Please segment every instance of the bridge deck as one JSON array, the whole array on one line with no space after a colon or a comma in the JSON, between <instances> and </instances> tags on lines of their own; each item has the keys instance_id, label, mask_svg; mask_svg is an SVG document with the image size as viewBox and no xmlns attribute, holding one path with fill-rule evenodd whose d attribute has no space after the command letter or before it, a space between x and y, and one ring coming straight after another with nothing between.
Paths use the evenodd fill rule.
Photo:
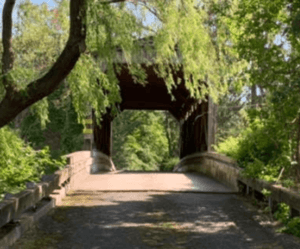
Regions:
<instances>
[{"instance_id":1,"label":"bridge deck","mask_svg":"<svg viewBox=\"0 0 300 249\"><path fill-rule=\"evenodd\" d=\"M196 192L219 193L232 193L232 190L226 186L206 176L198 174L188 173L184 173L142 172L122 172L118 173L100 174L91 175L83 182L78 184L74 189L86 191L84 190L111 191L189 191Z\"/></svg>"}]
</instances>

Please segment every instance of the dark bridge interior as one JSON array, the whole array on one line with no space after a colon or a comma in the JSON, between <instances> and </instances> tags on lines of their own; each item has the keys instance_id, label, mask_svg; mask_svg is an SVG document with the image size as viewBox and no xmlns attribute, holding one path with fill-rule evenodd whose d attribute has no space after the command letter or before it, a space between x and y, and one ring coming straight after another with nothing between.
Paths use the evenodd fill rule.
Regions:
<instances>
[{"instance_id":1,"label":"dark bridge interior","mask_svg":"<svg viewBox=\"0 0 300 249\"><path fill-rule=\"evenodd\" d=\"M122 102L120 105L121 110L128 109L135 109L158 110L168 110L175 118L179 120L183 118L186 113L191 109L191 106L196 104L196 101L190 97L189 91L185 87L184 76L182 71L179 71L173 74L173 78L177 85L176 89L172 89L172 93L175 98L176 99L172 101L171 95L169 94L165 83L163 79L157 76L154 70L154 67L146 67L146 65L143 65L143 69L147 72L147 80L145 80L149 83L144 85L135 83L133 78L126 67L123 67L121 71L117 76L120 83ZM181 80L180 84L177 83Z\"/></svg>"}]
</instances>

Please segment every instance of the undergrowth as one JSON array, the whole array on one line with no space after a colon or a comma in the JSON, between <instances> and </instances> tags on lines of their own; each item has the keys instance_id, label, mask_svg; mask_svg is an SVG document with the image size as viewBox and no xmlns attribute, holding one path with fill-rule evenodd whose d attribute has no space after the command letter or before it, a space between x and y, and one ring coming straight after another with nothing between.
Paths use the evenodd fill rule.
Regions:
<instances>
[{"instance_id":1,"label":"undergrowth","mask_svg":"<svg viewBox=\"0 0 300 249\"><path fill-rule=\"evenodd\" d=\"M66 160L62 158L55 160L51 158L49 148L48 146L39 151L35 151L32 147L24 142L18 135L18 134L7 127L5 127L0 129L0 200L4 198L5 193L10 193L14 194L23 190L26 188L26 182L39 182L43 174L51 174L55 171L62 168L66 165Z\"/></svg>"},{"instance_id":2,"label":"undergrowth","mask_svg":"<svg viewBox=\"0 0 300 249\"><path fill-rule=\"evenodd\" d=\"M246 177L251 178L262 179L271 182L275 182L278 178L281 170L284 166L284 175L290 180L292 166L296 163L291 160L292 149L288 141L278 135L276 130L272 130L270 127L263 124L256 120L246 129L240 133L240 135L236 137L229 137L220 143L215 147L218 153L226 155L236 160L239 166L244 169L242 174ZM285 182L291 185L291 183Z\"/></svg>"},{"instance_id":3,"label":"undergrowth","mask_svg":"<svg viewBox=\"0 0 300 249\"><path fill-rule=\"evenodd\" d=\"M295 175L295 167L298 164L292 159L295 152L295 141L288 138L284 132L276 126L274 122L264 122L258 119L253 119L249 126L236 137L231 136L221 142L215 147L218 153L226 155L236 160L239 166L243 169L242 173L246 178L261 179L270 182L277 182L288 188L295 187L297 182ZM275 219L279 220L284 226L277 231L295 235L300 238L300 217L290 218L290 207L282 202L274 214ZM262 192L265 196L269 195L268 191ZM266 208L266 211L271 212L270 208Z\"/></svg>"},{"instance_id":4,"label":"undergrowth","mask_svg":"<svg viewBox=\"0 0 300 249\"><path fill-rule=\"evenodd\" d=\"M300 217L296 217L292 218L290 216L290 208L287 204L283 203L279 203L281 204L278 204L278 208L276 212L274 213L274 217L284 225L284 226L276 231L281 232L294 235L300 238Z\"/></svg>"}]
</instances>

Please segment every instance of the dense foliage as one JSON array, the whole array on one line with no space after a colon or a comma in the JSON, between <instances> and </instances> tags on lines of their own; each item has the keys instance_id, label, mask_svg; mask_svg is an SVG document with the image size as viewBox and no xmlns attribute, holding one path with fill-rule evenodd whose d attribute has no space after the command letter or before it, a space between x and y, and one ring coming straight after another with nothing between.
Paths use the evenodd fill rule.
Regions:
<instances>
[{"instance_id":1,"label":"dense foliage","mask_svg":"<svg viewBox=\"0 0 300 249\"><path fill-rule=\"evenodd\" d=\"M273 181L277 179L282 168L284 168L284 178L299 181L300 152L299 148L300 135L299 68L300 39L299 34L300 27L299 23L300 9L299 1L287 1L283 0L273 1L244 1L236 3L236 9L232 14L232 30L237 30L233 34L236 40L235 47L241 57L249 62L248 68L242 72L247 76L249 86L259 88L263 101L257 102L249 108L242 110L246 115L246 122L248 126L242 131L238 129L227 134L228 138L219 144L219 151L237 159L241 167L245 168L246 175Z\"/></svg>"},{"instance_id":2,"label":"dense foliage","mask_svg":"<svg viewBox=\"0 0 300 249\"><path fill-rule=\"evenodd\" d=\"M67 164L64 159L55 160L51 159L49 148L46 147L39 151L35 151L29 145L25 144L23 140L19 138L17 134L7 127L0 129L0 197L3 198L4 193L8 192L11 193L15 193L25 188L25 182L38 182L43 174L50 174Z\"/></svg>"},{"instance_id":3,"label":"dense foliage","mask_svg":"<svg viewBox=\"0 0 300 249\"><path fill-rule=\"evenodd\" d=\"M240 166L245 169L244 174L249 177L264 179L270 181L276 181L282 168L285 168L287 174L291 167L291 148L287 139L285 139L284 134L280 133L273 124L273 123L265 124L258 119L254 120L256 121L251 122L248 128L243 131L238 137L229 137L224 141L219 144L218 149L219 152L227 155L237 160Z\"/></svg>"},{"instance_id":4,"label":"dense foliage","mask_svg":"<svg viewBox=\"0 0 300 249\"><path fill-rule=\"evenodd\" d=\"M25 141L30 143L33 148L40 149L47 145L50 146L52 156L56 158L56 157L68 154L75 151L81 150L83 145L83 126L78 123L77 115L72 104L72 101L69 94L69 89L67 83L65 83L55 92L48 97L48 101L49 105L48 109L49 115L48 113L49 122L42 126L41 120L38 114L32 110L29 110L23 118L20 127L20 135Z\"/></svg>"}]
</instances>

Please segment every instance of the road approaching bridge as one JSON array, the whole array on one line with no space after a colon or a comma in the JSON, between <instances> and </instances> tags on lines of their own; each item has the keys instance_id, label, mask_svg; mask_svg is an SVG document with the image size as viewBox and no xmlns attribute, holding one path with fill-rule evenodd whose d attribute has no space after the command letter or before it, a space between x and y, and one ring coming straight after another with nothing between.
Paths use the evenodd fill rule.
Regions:
<instances>
[{"instance_id":1,"label":"road approaching bridge","mask_svg":"<svg viewBox=\"0 0 300 249\"><path fill-rule=\"evenodd\" d=\"M256 214L248 210L239 199L230 189L214 180L198 174L188 173L144 173L121 172L114 173L91 175L77 184L63 201L61 206L55 208L39 220L36 228L24 234L11 248L32 249L48 249L52 248L71 249L137 249L164 248L168 249L190 248L227 249L266 248L279 249L286 248L293 249L300 248L300 243L286 235L277 235L273 233L271 228L267 228L253 218Z\"/></svg>"}]
</instances>

